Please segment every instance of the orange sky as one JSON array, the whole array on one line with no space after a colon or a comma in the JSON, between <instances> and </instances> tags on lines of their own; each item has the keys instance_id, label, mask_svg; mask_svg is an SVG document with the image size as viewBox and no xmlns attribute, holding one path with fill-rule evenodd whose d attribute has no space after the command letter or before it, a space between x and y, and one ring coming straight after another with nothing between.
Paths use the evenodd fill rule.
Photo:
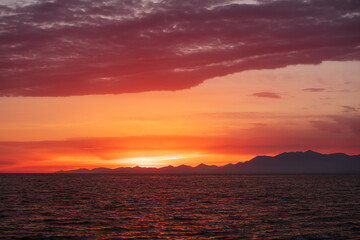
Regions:
<instances>
[{"instance_id":1,"label":"orange sky","mask_svg":"<svg viewBox=\"0 0 360 240\"><path fill-rule=\"evenodd\" d=\"M188 164L193 166L201 163L221 165L248 160L257 155L311 149L327 153L333 152L358 153L359 145L358 111L359 107L358 93L360 88L357 78L360 74L360 62L326 62L320 65L300 65L271 70L253 70L210 79L198 86L190 89L170 92L166 91L113 95L61 97L3 97L0 102L1 116L1 156L3 160L0 171L5 172L44 172L83 167L156 166ZM253 96L253 93L270 92L278 94L279 98ZM344 108L344 106L354 107L354 111ZM303 90L312 88L325 90Z\"/></svg>"},{"instance_id":2,"label":"orange sky","mask_svg":"<svg viewBox=\"0 0 360 240\"><path fill-rule=\"evenodd\" d=\"M318 1L262 1L258 0L200 1L162 1L152 0L130 1L78 1L0 0L0 172L50 172L80 168L135 166L154 167L185 164L194 166L200 163L220 165L249 160L257 155L272 155L287 151L315 150L324 153L341 152L352 154L360 154L360 41L358 3L354 1L330 1L326 4Z\"/></svg>"}]
</instances>

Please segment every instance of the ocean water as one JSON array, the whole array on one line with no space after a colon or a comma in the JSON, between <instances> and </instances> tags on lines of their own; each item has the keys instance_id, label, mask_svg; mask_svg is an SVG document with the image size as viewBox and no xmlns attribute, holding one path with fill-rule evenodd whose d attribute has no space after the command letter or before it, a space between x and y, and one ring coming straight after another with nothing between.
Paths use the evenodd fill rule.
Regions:
<instances>
[{"instance_id":1,"label":"ocean water","mask_svg":"<svg viewBox=\"0 0 360 240\"><path fill-rule=\"evenodd\" d=\"M360 175L125 175L79 174L0 174L0 239L360 239Z\"/></svg>"}]
</instances>

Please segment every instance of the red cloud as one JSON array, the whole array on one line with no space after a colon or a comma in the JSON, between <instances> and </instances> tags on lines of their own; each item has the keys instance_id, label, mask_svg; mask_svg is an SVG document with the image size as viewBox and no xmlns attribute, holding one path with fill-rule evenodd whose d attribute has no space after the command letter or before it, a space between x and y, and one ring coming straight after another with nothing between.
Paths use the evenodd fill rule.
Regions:
<instances>
[{"instance_id":1,"label":"red cloud","mask_svg":"<svg viewBox=\"0 0 360 240\"><path fill-rule=\"evenodd\" d=\"M260 1L256 4L238 4L212 0L194 1L112 1L104 0L100 1L56 0L52 2L40 1L26 5L0 6L1 15L0 48L1 53L0 66L0 96L63 96L97 94L111 94L157 90L175 90L188 88L199 84L208 78L251 69L275 68L293 64L317 64L325 60L349 60L360 59L360 33L358 29L360 22L360 2L355 0L301 1L290 0L278 1Z\"/></svg>"}]
</instances>

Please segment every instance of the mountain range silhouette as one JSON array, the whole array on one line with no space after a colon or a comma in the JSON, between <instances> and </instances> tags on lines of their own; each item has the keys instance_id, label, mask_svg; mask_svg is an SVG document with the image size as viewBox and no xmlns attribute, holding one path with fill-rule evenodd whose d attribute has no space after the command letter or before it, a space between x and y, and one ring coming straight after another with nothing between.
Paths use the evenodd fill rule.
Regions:
<instances>
[{"instance_id":1,"label":"mountain range silhouette","mask_svg":"<svg viewBox=\"0 0 360 240\"><path fill-rule=\"evenodd\" d=\"M360 155L355 155L351 156L343 153L323 154L309 150L305 152L285 152L273 157L269 156L257 156L249 161L236 163L237 164L228 164L223 166L207 165L202 163L195 167L185 165L181 165L176 167L170 165L165 167L158 168L134 167L121 167L113 169L107 168L95 168L91 170L84 168L73 170L63 171L59 171L55 173L111 173L134 174L292 174L329 173L360 173Z\"/></svg>"}]
</instances>

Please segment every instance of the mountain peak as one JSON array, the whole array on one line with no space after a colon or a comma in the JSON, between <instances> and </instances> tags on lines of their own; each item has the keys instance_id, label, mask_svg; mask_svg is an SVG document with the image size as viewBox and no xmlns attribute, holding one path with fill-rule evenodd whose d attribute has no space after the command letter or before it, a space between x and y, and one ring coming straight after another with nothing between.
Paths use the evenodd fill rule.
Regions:
<instances>
[{"instance_id":1,"label":"mountain peak","mask_svg":"<svg viewBox=\"0 0 360 240\"><path fill-rule=\"evenodd\" d=\"M320 153L310 150L308 150L304 153L309 154L313 154L320 155L318 154L322 155Z\"/></svg>"},{"instance_id":2,"label":"mountain peak","mask_svg":"<svg viewBox=\"0 0 360 240\"><path fill-rule=\"evenodd\" d=\"M205 167L210 166L203 163L200 163L200 164L195 167Z\"/></svg>"}]
</instances>

